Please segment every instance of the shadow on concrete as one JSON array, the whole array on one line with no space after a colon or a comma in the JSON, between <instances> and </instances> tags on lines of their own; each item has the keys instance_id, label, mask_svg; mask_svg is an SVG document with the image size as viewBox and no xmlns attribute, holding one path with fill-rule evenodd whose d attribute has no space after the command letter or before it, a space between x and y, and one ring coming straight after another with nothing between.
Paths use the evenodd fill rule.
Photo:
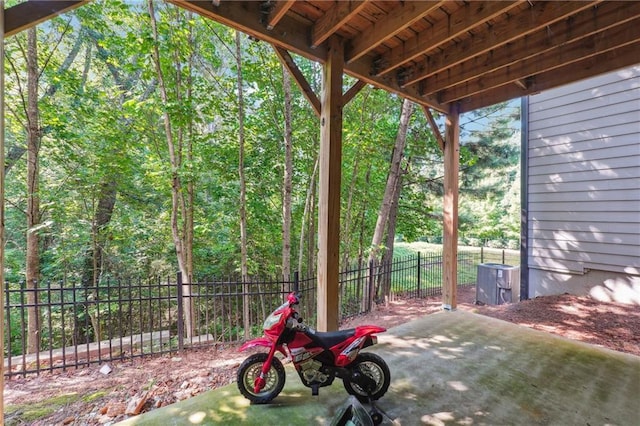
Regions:
<instances>
[{"instance_id":1,"label":"shadow on concrete","mask_svg":"<svg viewBox=\"0 0 640 426\"><path fill-rule=\"evenodd\" d=\"M436 313L394 328L379 336L379 345L370 349L385 358L390 367L392 378L390 389L377 405L387 414L383 424L414 425L636 425L640 416L640 358L569 340L502 321L463 311ZM204 425L208 424L243 425L329 425L349 397L338 379L331 387L320 389L320 395L313 398L309 389L302 385L292 367L288 364L286 385L282 393L269 405L252 405L240 395L235 384L224 387L125 421L120 425Z\"/></svg>"}]
</instances>

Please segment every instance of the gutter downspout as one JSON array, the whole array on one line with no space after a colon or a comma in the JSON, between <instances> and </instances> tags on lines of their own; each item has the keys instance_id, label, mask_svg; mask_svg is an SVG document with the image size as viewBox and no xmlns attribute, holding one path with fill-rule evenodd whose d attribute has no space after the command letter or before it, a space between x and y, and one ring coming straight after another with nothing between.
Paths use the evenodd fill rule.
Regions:
<instances>
[{"instance_id":1,"label":"gutter downspout","mask_svg":"<svg viewBox=\"0 0 640 426\"><path fill-rule=\"evenodd\" d=\"M528 246L529 241L528 214L529 196L528 189L528 159L529 137L529 96L521 97L521 194L521 202L520 259L520 301L529 299L529 287Z\"/></svg>"}]
</instances>

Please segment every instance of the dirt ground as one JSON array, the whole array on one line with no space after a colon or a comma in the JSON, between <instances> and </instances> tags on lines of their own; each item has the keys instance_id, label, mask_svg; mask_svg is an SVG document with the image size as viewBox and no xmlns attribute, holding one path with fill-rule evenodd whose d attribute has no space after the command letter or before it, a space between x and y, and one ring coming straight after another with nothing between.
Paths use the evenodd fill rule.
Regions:
<instances>
[{"instance_id":1,"label":"dirt ground","mask_svg":"<svg viewBox=\"0 0 640 426\"><path fill-rule=\"evenodd\" d=\"M219 346L214 349L188 351L179 355L137 359L107 364L111 370L107 375L100 371L105 365L95 365L84 369L46 373L36 376L6 380L4 393L5 423L11 425L88 425L111 424L137 414L176 402L235 381L236 370L247 354L238 352L237 346ZM511 305L479 306L475 304L475 289L471 287L458 292L458 309L467 310L599 346L640 356L640 310L639 306L600 302L589 298L566 295L542 297ZM394 300L389 306L379 305L372 313L355 318L342 324L341 328L347 328L366 323L380 325L389 328L441 310L440 297L428 299Z\"/></svg>"}]
</instances>

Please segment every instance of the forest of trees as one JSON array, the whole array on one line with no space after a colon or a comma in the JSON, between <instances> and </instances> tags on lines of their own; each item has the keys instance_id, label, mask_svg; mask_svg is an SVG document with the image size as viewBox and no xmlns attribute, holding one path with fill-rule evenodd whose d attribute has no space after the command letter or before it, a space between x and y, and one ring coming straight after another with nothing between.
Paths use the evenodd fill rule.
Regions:
<instances>
[{"instance_id":1,"label":"forest of trees","mask_svg":"<svg viewBox=\"0 0 640 426\"><path fill-rule=\"evenodd\" d=\"M232 275L288 275L296 270L311 274L315 265L319 121L297 86L290 80L272 47L163 2L126 2L107 0L92 3L6 40L6 241L5 278L11 283L62 280L80 285L95 284L105 277L172 276L178 271L191 278ZM386 92L366 86L344 109L341 259L346 262L364 258L399 237L406 241L441 238L442 153L422 110ZM462 117L460 235L463 240L488 239L504 245L519 238L519 166L518 109L506 103ZM389 176L394 176L395 200L383 235L374 235ZM321 89L321 67L297 56L294 60L317 94ZM406 136L401 139L403 110ZM345 90L355 82L346 76Z\"/></svg>"}]
</instances>

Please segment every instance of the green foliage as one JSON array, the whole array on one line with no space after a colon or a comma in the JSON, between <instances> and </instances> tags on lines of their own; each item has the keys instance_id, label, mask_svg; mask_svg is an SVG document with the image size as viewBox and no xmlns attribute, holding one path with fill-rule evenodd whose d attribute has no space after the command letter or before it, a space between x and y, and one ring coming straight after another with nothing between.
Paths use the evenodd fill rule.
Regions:
<instances>
[{"instance_id":1,"label":"green foliage","mask_svg":"<svg viewBox=\"0 0 640 426\"><path fill-rule=\"evenodd\" d=\"M151 57L152 37L145 3L105 0L89 4L37 28L41 62L40 109L43 136L41 153L41 269L43 279L78 283L88 255L98 243L103 251L103 277L163 276L175 274L177 267L171 232L171 177L174 172L194 186L194 264L196 277L232 275L239 267L237 99L233 31L166 3L155 4L159 27L161 66L169 88L169 103L162 103ZM259 276L279 274L282 250L283 106L282 68L270 46L243 38L244 95L246 106L246 169L250 273ZM362 256L371 240L394 146L402 100L383 91L366 87L345 107L342 161L342 235L340 253L351 260ZM510 137L511 118L504 105L480 111L467 120L461 152L460 231L466 236L505 241L519 238L518 143ZM422 113L418 108L411 120L403 167L406 171L399 207L397 231L407 241L441 237L442 153ZM292 262L295 266L307 194L311 187L319 140L319 121L298 87L293 85L293 127ZM6 278L16 283L23 276L25 243L25 166L23 154L9 165L6 188ZM23 97L26 68L23 55L25 38L24 33L7 40L6 85L8 152L18 152L25 145ZM169 165L162 113L171 111L172 123L192 150L175 171ZM115 182L116 200L112 215L96 240L95 218L105 182ZM321 67L295 55L294 60L318 95L321 89ZM355 81L345 77L345 92ZM308 259L316 258L313 253L304 256L303 269ZM306 233L302 243L305 250L310 236Z\"/></svg>"}]
</instances>

